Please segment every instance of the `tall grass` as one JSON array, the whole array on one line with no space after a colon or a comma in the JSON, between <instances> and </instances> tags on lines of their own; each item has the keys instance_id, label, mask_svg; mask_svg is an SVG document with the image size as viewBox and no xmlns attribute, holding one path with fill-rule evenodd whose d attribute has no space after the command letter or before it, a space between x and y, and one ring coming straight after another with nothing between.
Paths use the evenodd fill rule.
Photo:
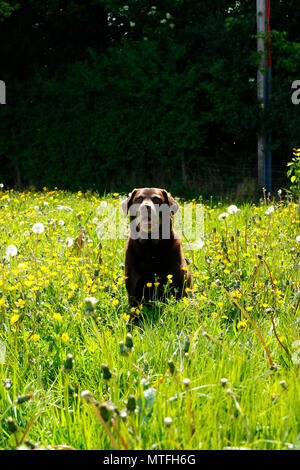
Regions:
<instances>
[{"instance_id":1,"label":"tall grass","mask_svg":"<svg viewBox=\"0 0 300 470\"><path fill-rule=\"evenodd\" d=\"M133 313L128 306L124 280L124 240L99 240L96 233L99 216L97 210L102 200L117 206L118 195L73 194L46 190L40 193L21 193L3 190L0 194L0 221L1 225L0 320L1 361L0 366L0 445L3 450L21 447L93 449L298 449L300 439L299 372L300 355L299 328L299 217L296 204L283 198L277 201L262 200L259 205L244 204L236 214L228 214L226 206L205 204L205 242L203 248L190 252L190 244L185 245L185 256L190 259L194 286L180 302L171 297L164 302L155 302L152 308L142 305ZM44 223L44 232L36 234L32 229L36 222ZM5 251L11 244L17 248L17 255ZM85 301L87 297L94 297L98 302ZM131 322L132 314L138 319Z\"/></svg>"}]
</instances>

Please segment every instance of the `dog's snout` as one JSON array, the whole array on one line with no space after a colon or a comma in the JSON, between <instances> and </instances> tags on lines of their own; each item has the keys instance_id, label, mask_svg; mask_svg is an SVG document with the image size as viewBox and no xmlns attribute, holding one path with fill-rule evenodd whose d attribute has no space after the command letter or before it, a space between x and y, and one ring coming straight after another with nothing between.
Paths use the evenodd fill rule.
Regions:
<instances>
[{"instance_id":1,"label":"dog's snout","mask_svg":"<svg viewBox=\"0 0 300 470\"><path fill-rule=\"evenodd\" d=\"M146 202L142 203L142 204L140 208L141 214L141 215L145 217L151 217L151 215L155 213L155 209L152 203L150 202Z\"/></svg>"}]
</instances>

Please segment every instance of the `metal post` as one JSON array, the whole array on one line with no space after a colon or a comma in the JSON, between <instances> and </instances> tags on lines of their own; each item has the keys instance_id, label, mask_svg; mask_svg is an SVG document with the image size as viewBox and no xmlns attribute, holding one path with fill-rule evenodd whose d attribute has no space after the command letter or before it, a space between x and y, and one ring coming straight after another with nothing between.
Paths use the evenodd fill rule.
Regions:
<instances>
[{"instance_id":1,"label":"metal post","mask_svg":"<svg viewBox=\"0 0 300 470\"><path fill-rule=\"evenodd\" d=\"M258 145L257 149L258 153L258 182L259 190L265 186L265 153L266 143L264 125L264 114L266 87L265 75L266 65L265 43L266 23L266 0L256 0L257 30L257 34L260 35L257 40L257 51L260 57L257 75L257 96L260 108L261 125L258 137Z\"/></svg>"},{"instance_id":2,"label":"metal post","mask_svg":"<svg viewBox=\"0 0 300 470\"><path fill-rule=\"evenodd\" d=\"M271 27L270 23L271 7L271 0L267 0L266 11L266 17L267 39L267 47L268 51L267 58L266 89L266 112L269 116L270 111L271 97L272 73L272 65L271 42ZM272 136L270 127L268 127L266 135L266 166L265 170L266 176L266 187L269 192L273 191L272 190L272 153L271 148L272 140Z\"/></svg>"}]
</instances>

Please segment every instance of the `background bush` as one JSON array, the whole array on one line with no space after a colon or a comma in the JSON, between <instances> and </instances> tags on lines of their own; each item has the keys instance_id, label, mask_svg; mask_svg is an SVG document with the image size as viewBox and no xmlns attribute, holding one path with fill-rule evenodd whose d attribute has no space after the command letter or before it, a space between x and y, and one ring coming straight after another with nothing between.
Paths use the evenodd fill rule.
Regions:
<instances>
[{"instance_id":1,"label":"background bush","mask_svg":"<svg viewBox=\"0 0 300 470\"><path fill-rule=\"evenodd\" d=\"M219 194L238 189L256 177L256 144L259 121L256 94L256 72L257 66L255 1L167 1L132 0L126 5L119 1L89 1L85 2L54 0L43 3L31 0L17 4L0 1L1 28L0 39L1 68L0 77L7 83L7 106L1 106L0 155L1 161L0 178L6 185L75 189L88 189L128 191L134 186L152 185L165 186L181 195L196 191L208 194L212 191ZM273 175L275 187L285 183L284 169L293 148L299 146L298 136L300 125L299 108L291 103L291 83L299 78L300 34L296 24L300 19L300 6L293 0L272 5L273 47L273 76L272 107L267 123L273 131Z\"/></svg>"}]
</instances>

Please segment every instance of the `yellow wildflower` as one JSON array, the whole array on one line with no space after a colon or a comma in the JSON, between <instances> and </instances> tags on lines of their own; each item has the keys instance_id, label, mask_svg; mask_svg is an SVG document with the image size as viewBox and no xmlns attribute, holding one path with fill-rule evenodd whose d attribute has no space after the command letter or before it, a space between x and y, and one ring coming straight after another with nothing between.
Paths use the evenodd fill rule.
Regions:
<instances>
[{"instance_id":1,"label":"yellow wildflower","mask_svg":"<svg viewBox=\"0 0 300 470\"><path fill-rule=\"evenodd\" d=\"M40 335L39 334L35 334L32 336L32 340L36 342L38 342L40 339Z\"/></svg>"},{"instance_id":2,"label":"yellow wildflower","mask_svg":"<svg viewBox=\"0 0 300 470\"><path fill-rule=\"evenodd\" d=\"M20 297L16 303L15 301L15 305L20 308L24 308L25 304L25 301L22 299Z\"/></svg>"},{"instance_id":3,"label":"yellow wildflower","mask_svg":"<svg viewBox=\"0 0 300 470\"><path fill-rule=\"evenodd\" d=\"M239 330L246 329L247 327L247 322L245 321L239 321L237 325L237 327Z\"/></svg>"},{"instance_id":4,"label":"yellow wildflower","mask_svg":"<svg viewBox=\"0 0 300 470\"><path fill-rule=\"evenodd\" d=\"M64 333L61 335L61 339L63 342L67 342L69 341L69 337L68 333L64 332L66 333Z\"/></svg>"},{"instance_id":5,"label":"yellow wildflower","mask_svg":"<svg viewBox=\"0 0 300 470\"><path fill-rule=\"evenodd\" d=\"M17 315L13 315L10 320L10 324L12 325L16 323L18 320L20 316L21 315L15 314Z\"/></svg>"}]
</instances>

